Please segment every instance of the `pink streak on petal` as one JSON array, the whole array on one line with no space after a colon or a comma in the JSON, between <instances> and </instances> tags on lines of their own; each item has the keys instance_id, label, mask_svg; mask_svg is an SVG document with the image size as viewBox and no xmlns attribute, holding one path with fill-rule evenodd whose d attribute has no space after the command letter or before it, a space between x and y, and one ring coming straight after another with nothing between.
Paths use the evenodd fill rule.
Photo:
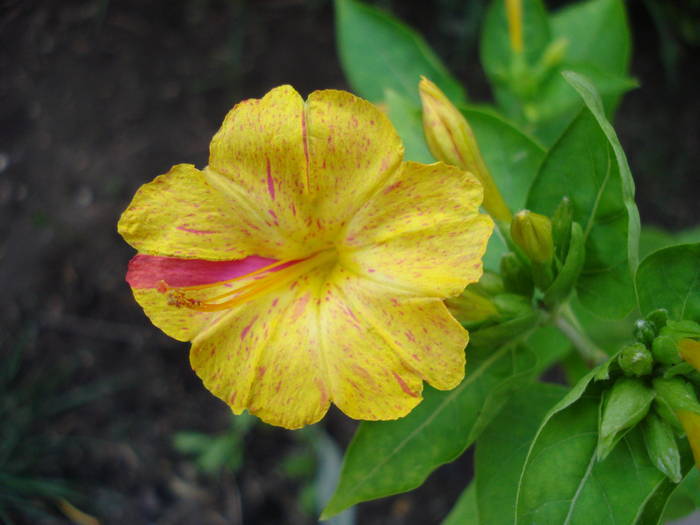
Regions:
<instances>
[{"instance_id":1,"label":"pink streak on petal","mask_svg":"<svg viewBox=\"0 0 700 525\"><path fill-rule=\"evenodd\" d=\"M129 263L126 280L132 288L138 289L159 288L164 280L169 287L193 286L224 281L248 274L275 262L276 260L253 255L240 260L224 261L210 261L194 259L186 259L138 254Z\"/></svg>"},{"instance_id":2,"label":"pink streak on petal","mask_svg":"<svg viewBox=\"0 0 700 525\"><path fill-rule=\"evenodd\" d=\"M188 228L184 226L177 226L176 229L189 233L191 233L199 235L204 235L218 233L220 232L209 230L200 230Z\"/></svg>"},{"instance_id":3,"label":"pink streak on petal","mask_svg":"<svg viewBox=\"0 0 700 525\"><path fill-rule=\"evenodd\" d=\"M270 161L268 157L266 160L267 177L267 181L268 191L273 201L275 200L275 190L274 181L272 177L271 170Z\"/></svg>"},{"instance_id":4,"label":"pink streak on petal","mask_svg":"<svg viewBox=\"0 0 700 525\"><path fill-rule=\"evenodd\" d=\"M418 394L412 391L401 377L402 376L398 375L395 371L391 371L402 390L407 394L413 397L418 397Z\"/></svg>"}]
</instances>

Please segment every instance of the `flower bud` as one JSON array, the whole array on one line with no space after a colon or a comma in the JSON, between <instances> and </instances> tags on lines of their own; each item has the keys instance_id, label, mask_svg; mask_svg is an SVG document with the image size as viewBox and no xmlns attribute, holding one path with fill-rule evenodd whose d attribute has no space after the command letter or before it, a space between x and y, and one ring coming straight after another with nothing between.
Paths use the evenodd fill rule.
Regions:
<instances>
[{"instance_id":1,"label":"flower bud","mask_svg":"<svg viewBox=\"0 0 700 525\"><path fill-rule=\"evenodd\" d=\"M700 370L700 342L689 338L684 338L679 341L678 346L681 358L691 365L697 370Z\"/></svg>"},{"instance_id":2,"label":"flower bud","mask_svg":"<svg viewBox=\"0 0 700 525\"><path fill-rule=\"evenodd\" d=\"M505 289L508 291L528 297L532 295L534 287L532 279L529 271L515 253L511 252L507 252L502 256L500 264L500 269Z\"/></svg>"},{"instance_id":3,"label":"flower bud","mask_svg":"<svg viewBox=\"0 0 700 525\"><path fill-rule=\"evenodd\" d=\"M571 233L571 228L573 220L573 205L570 199L565 196L557 207L552 217L552 236L557 255L561 261L564 261L568 252Z\"/></svg>"},{"instance_id":4,"label":"flower bud","mask_svg":"<svg viewBox=\"0 0 700 525\"><path fill-rule=\"evenodd\" d=\"M447 299L445 303L447 307L454 317L462 324L475 324L499 317L499 311L490 299L473 291L468 287L459 296Z\"/></svg>"},{"instance_id":5,"label":"flower bud","mask_svg":"<svg viewBox=\"0 0 700 525\"><path fill-rule=\"evenodd\" d=\"M658 334L661 329L665 327L668 321L668 311L663 308L654 310L648 314L647 314L646 318L649 322L653 323L655 329Z\"/></svg>"},{"instance_id":6,"label":"flower bud","mask_svg":"<svg viewBox=\"0 0 700 525\"><path fill-rule=\"evenodd\" d=\"M540 60L540 66L543 71L548 72L553 68L559 66L566 56L566 52L569 44L568 38L560 37L550 43L544 51Z\"/></svg>"},{"instance_id":7,"label":"flower bud","mask_svg":"<svg viewBox=\"0 0 700 525\"><path fill-rule=\"evenodd\" d=\"M635 323L633 331L634 338L641 343L645 345L651 346L657 334L656 333L654 325L650 322L644 319L638 319Z\"/></svg>"},{"instance_id":8,"label":"flower bud","mask_svg":"<svg viewBox=\"0 0 700 525\"><path fill-rule=\"evenodd\" d=\"M523 25L522 0L506 0L506 12L508 24L509 37L512 51L519 54L523 52Z\"/></svg>"},{"instance_id":9,"label":"flower bud","mask_svg":"<svg viewBox=\"0 0 700 525\"><path fill-rule=\"evenodd\" d=\"M436 85L426 78L422 76L419 87L423 111L423 125L426 141L431 152L438 160L458 167L474 174L482 184L484 193L483 206L494 218L502 222L509 222L511 218L511 213L486 166L471 128L462 114Z\"/></svg>"},{"instance_id":10,"label":"flower bud","mask_svg":"<svg viewBox=\"0 0 700 525\"><path fill-rule=\"evenodd\" d=\"M530 299L518 294L506 294L508 293L498 295L493 298L495 304L504 319L520 317L529 314L532 310L532 305Z\"/></svg>"},{"instance_id":11,"label":"flower bud","mask_svg":"<svg viewBox=\"0 0 700 525\"><path fill-rule=\"evenodd\" d=\"M644 441L650 459L654 466L676 484L682 480L682 475L679 450L672 427L665 421L652 411L651 411L644 420L642 427Z\"/></svg>"},{"instance_id":12,"label":"flower bud","mask_svg":"<svg viewBox=\"0 0 700 525\"><path fill-rule=\"evenodd\" d=\"M681 359L678 347L675 338L669 335L662 334L654 339L652 345L652 352L654 359L660 363L667 365L673 365L679 363Z\"/></svg>"},{"instance_id":13,"label":"flower bud","mask_svg":"<svg viewBox=\"0 0 700 525\"><path fill-rule=\"evenodd\" d=\"M599 427L599 435L597 451L598 460L603 460L612 451L619 440L624 435L623 431L632 428L645 417L655 396L655 392L646 387L642 380L634 378L619 378L609 392L605 403Z\"/></svg>"},{"instance_id":14,"label":"flower bud","mask_svg":"<svg viewBox=\"0 0 700 525\"><path fill-rule=\"evenodd\" d=\"M653 387L659 397L676 413L681 410L691 411L700 414L700 403L698 403L697 396L692 385L680 377L676 376L671 378L655 378L653 381Z\"/></svg>"},{"instance_id":15,"label":"flower bud","mask_svg":"<svg viewBox=\"0 0 700 525\"><path fill-rule=\"evenodd\" d=\"M548 217L526 210L521 210L515 215L511 224L511 236L513 240L525 253L533 262L544 263L551 261L553 254L552 223Z\"/></svg>"},{"instance_id":16,"label":"flower bud","mask_svg":"<svg viewBox=\"0 0 700 525\"><path fill-rule=\"evenodd\" d=\"M650 374L652 370L653 360L651 353L643 343L635 343L624 347L620 352L618 356L618 362L625 375L638 377Z\"/></svg>"},{"instance_id":17,"label":"flower bud","mask_svg":"<svg viewBox=\"0 0 700 525\"><path fill-rule=\"evenodd\" d=\"M686 433L689 443L691 447L696 467L700 469L700 415L694 412L685 410L679 410L677 414L682 424L683 428Z\"/></svg>"}]
</instances>

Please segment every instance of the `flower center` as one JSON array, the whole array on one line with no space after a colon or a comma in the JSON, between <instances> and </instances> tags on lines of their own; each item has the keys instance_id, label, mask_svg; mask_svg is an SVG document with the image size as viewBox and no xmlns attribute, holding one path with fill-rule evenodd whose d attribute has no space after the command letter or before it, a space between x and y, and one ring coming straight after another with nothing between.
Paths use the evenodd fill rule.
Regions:
<instances>
[{"instance_id":1,"label":"flower center","mask_svg":"<svg viewBox=\"0 0 700 525\"><path fill-rule=\"evenodd\" d=\"M168 295L168 302L172 305L199 311L213 312L229 309L249 301L274 289L279 288L292 282L315 268L336 258L337 254L335 250L327 249L313 254L303 259L278 261L255 271L227 280L192 286L172 287L162 280L158 284L157 290ZM216 287L224 287L228 288L225 292L205 299L198 299L195 295L201 295L201 291Z\"/></svg>"}]
</instances>

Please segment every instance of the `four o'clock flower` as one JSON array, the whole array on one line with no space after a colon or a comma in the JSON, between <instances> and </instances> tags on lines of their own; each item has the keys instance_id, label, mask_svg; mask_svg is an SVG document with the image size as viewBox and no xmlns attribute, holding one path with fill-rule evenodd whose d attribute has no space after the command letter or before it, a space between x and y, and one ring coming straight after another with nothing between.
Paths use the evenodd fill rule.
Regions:
<instances>
[{"instance_id":1,"label":"four o'clock flower","mask_svg":"<svg viewBox=\"0 0 700 525\"><path fill-rule=\"evenodd\" d=\"M139 253L130 261L127 279L137 300L155 325L177 340L192 341L191 364L208 389L239 413L245 409L272 424L294 429L321 419L332 402L350 417L371 420L402 417L420 402L424 379L438 389L453 389L463 379L468 334L442 304L444 298L455 296L482 275L482 256L493 227L492 219L478 212L484 191L476 178L452 166L403 162L403 147L391 123L375 106L348 93L330 90L313 92L305 102L290 86L281 86L260 99L247 100L234 107L211 142L209 165L201 170L183 163L140 188L119 222L119 232Z\"/></svg>"}]
</instances>

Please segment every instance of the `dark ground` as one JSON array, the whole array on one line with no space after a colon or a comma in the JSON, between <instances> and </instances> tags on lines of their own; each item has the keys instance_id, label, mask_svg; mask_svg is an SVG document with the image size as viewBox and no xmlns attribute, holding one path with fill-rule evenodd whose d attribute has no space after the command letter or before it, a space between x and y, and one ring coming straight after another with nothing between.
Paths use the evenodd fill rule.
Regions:
<instances>
[{"instance_id":1,"label":"dark ground","mask_svg":"<svg viewBox=\"0 0 700 525\"><path fill-rule=\"evenodd\" d=\"M306 524L315 521L298 504L299 485L283 473L282 460L300 444L291 432L258 425L245 438L245 462L239 473L210 477L198 473L190 460L172 449L172 434L180 430L223 431L229 424L228 409L203 389L189 367L186 345L170 340L149 324L124 283L125 267L133 252L116 234L116 221L137 187L178 162L206 165L208 143L228 109L239 99L260 96L273 86L290 82L304 95L318 88L346 88L334 46L332 6L323 0L215 1L152 2L136 0L0 1L0 282L4 299L0 304L0 370L18 344L23 350L20 384L26 385L60 378L56 393L94 385L108 392L55 417L35 421L36 431L55 440L68 437L60 454L42 460L39 474L70 479L85 497L76 503L108 524ZM700 31L680 33L684 16L667 18L669 30L681 41L676 65L663 65L659 34L642 2L630 2L636 50L633 71L643 87L627 96L618 113L618 130L637 179L642 219L673 229L697 225L695 194L700 158L700 99L696 96L700 67L693 41ZM487 99L486 83L476 61L475 17L483 3L442 2L392 3L402 18L421 31L478 100ZM434 474L419 491L359 506L357 524L439 523L471 476L468 455ZM343 448L351 438L355 424L333 411L323 425ZM69 523L57 517L40 523Z\"/></svg>"}]
</instances>

